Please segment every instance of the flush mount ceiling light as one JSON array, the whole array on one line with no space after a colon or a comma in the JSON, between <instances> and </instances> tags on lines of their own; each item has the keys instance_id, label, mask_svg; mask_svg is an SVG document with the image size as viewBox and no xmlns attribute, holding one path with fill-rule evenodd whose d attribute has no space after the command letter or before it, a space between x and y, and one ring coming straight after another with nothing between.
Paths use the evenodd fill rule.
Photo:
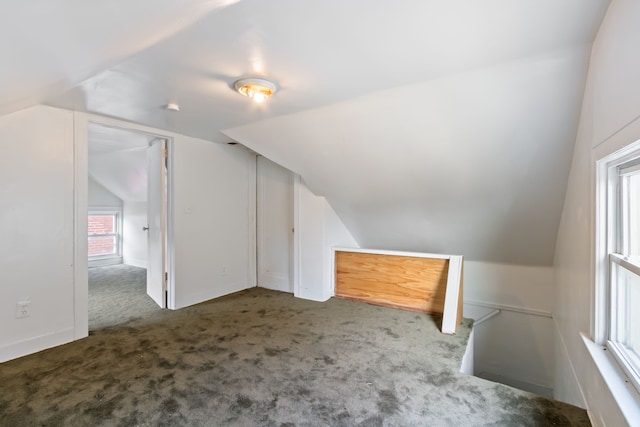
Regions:
<instances>
[{"instance_id":1,"label":"flush mount ceiling light","mask_svg":"<svg viewBox=\"0 0 640 427\"><path fill-rule=\"evenodd\" d=\"M277 87L276 84L263 78L252 77L238 80L234 83L234 87L239 93L248 97L257 103L261 103L263 102L277 91Z\"/></svg>"}]
</instances>

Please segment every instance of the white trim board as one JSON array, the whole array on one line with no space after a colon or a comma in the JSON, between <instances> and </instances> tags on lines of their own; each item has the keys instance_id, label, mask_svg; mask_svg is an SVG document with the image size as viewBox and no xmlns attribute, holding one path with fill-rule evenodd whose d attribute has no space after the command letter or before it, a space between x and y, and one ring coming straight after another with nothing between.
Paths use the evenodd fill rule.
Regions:
<instances>
[{"instance_id":1,"label":"white trim board","mask_svg":"<svg viewBox=\"0 0 640 427\"><path fill-rule=\"evenodd\" d=\"M334 254L337 251L352 252L373 254L388 255L393 256L416 257L425 258L446 259L450 259L463 256L459 255L455 255L437 254L416 252L412 252L389 250L373 249L359 248L333 247Z\"/></svg>"},{"instance_id":2,"label":"white trim board","mask_svg":"<svg viewBox=\"0 0 640 427\"><path fill-rule=\"evenodd\" d=\"M89 123L142 133L167 140L169 168L167 178L167 189L169 200L172 200L169 188L173 187L172 155L173 142L179 134L102 116L80 112L73 112L74 128L74 230L74 332L75 339L83 338L88 336L88 274L87 241L88 191L88 139ZM174 259L173 245L168 243L167 267L169 271L169 279L167 283L168 296L167 303L168 308L174 309L174 303L175 285L173 273ZM172 243L173 229L173 208L170 204L167 209L167 240Z\"/></svg>"},{"instance_id":3,"label":"white trim board","mask_svg":"<svg viewBox=\"0 0 640 427\"><path fill-rule=\"evenodd\" d=\"M454 334L458 324L458 307L462 307L459 303L462 277L463 260L463 256L450 256L449 261L447 284L445 295L445 300L443 310L442 329L442 333L449 334Z\"/></svg>"},{"instance_id":4,"label":"white trim board","mask_svg":"<svg viewBox=\"0 0 640 427\"><path fill-rule=\"evenodd\" d=\"M553 317L552 313L548 311L524 307L504 304L493 303L468 299L466 299L462 302L465 304L493 309L518 313L542 317L551 318Z\"/></svg>"},{"instance_id":5,"label":"white trim board","mask_svg":"<svg viewBox=\"0 0 640 427\"><path fill-rule=\"evenodd\" d=\"M640 419L640 395L631 382L626 380L626 376L619 364L615 361L611 352L607 351L606 347L600 345L591 340L586 334L580 333L582 340L603 378L609 390L613 396L621 411L630 426ZM591 412L588 407L587 409L591 419Z\"/></svg>"},{"instance_id":6,"label":"white trim board","mask_svg":"<svg viewBox=\"0 0 640 427\"><path fill-rule=\"evenodd\" d=\"M146 260L137 259L135 258L130 258L127 257L123 258L122 263L126 265L137 267L146 269L147 265Z\"/></svg>"},{"instance_id":7,"label":"white trim board","mask_svg":"<svg viewBox=\"0 0 640 427\"><path fill-rule=\"evenodd\" d=\"M88 262L88 268L114 265L118 265L123 263L123 258L118 256L114 257L99 258L91 259Z\"/></svg>"},{"instance_id":8,"label":"white trim board","mask_svg":"<svg viewBox=\"0 0 640 427\"><path fill-rule=\"evenodd\" d=\"M30 338L26 340L16 342L0 348L0 363L4 362L57 346L69 343L75 339L74 328L69 328L57 332Z\"/></svg>"},{"instance_id":9,"label":"white trim board","mask_svg":"<svg viewBox=\"0 0 640 427\"><path fill-rule=\"evenodd\" d=\"M215 289L211 289L197 294L190 295L186 298L179 300L175 309L179 309L187 307L217 298L255 287L256 286L246 284L246 282L234 282L236 283L215 284Z\"/></svg>"}]
</instances>

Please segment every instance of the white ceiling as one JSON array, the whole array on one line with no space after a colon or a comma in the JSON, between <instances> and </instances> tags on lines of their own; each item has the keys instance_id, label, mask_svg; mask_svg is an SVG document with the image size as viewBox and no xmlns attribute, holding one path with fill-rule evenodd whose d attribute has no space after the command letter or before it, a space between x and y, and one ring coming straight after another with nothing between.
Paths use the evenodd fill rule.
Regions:
<instances>
[{"instance_id":1,"label":"white ceiling","mask_svg":"<svg viewBox=\"0 0 640 427\"><path fill-rule=\"evenodd\" d=\"M88 135L88 171L90 176L104 187L123 201L142 202L147 201L147 150L149 145L156 137L142 133L134 132L90 123Z\"/></svg>"},{"instance_id":2,"label":"white ceiling","mask_svg":"<svg viewBox=\"0 0 640 427\"><path fill-rule=\"evenodd\" d=\"M511 62L499 66L386 90L329 106L246 125L225 131L229 136L300 174L315 193L325 195L359 243L365 247L462 254L470 258L531 265L547 265L551 263L569 169L584 81L581 73L588 58L588 50L583 49Z\"/></svg>"},{"instance_id":3,"label":"white ceiling","mask_svg":"<svg viewBox=\"0 0 640 427\"><path fill-rule=\"evenodd\" d=\"M3 57L3 65L0 69L0 114L17 110L40 102L70 89L84 80L113 66L127 58L175 34L208 13L223 8L237 0L150 0L138 1L122 0L96 1L74 0L8 0L2 2L0 17L2 32L0 39L0 51Z\"/></svg>"},{"instance_id":4,"label":"white ceiling","mask_svg":"<svg viewBox=\"0 0 640 427\"><path fill-rule=\"evenodd\" d=\"M10 0L11 12L0 14L4 31L11 31L0 42L7 64L0 72L0 114L37 102L107 115L218 142L237 141L299 173L318 194L325 195L360 243L366 246L461 253L472 259L538 265L551 264L589 54L589 48L610 0L450 0L343 1L249 0L236 1L156 0L93 2L70 0L26 2ZM253 105L230 89L235 79L256 73L275 79L282 89L264 105ZM162 109L168 101L182 105L179 114Z\"/></svg>"}]
</instances>

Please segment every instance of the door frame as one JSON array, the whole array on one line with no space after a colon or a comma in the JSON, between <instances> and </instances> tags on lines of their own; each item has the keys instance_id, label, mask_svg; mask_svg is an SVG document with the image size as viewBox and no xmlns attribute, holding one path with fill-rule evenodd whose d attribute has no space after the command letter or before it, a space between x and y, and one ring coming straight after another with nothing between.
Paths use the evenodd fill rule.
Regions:
<instances>
[{"instance_id":1,"label":"door frame","mask_svg":"<svg viewBox=\"0 0 640 427\"><path fill-rule=\"evenodd\" d=\"M80 112L74 112L74 129L73 133L74 147L74 242L73 289L74 301L73 305L74 327L74 339L80 339L88 336L88 267L87 250L88 180L88 136L89 124L93 124L146 134L167 140L168 155L167 160L166 192L167 200L166 223L166 259L167 281L167 308L175 309L174 253L173 194L173 144L176 134L145 126L93 114Z\"/></svg>"}]
</instances>

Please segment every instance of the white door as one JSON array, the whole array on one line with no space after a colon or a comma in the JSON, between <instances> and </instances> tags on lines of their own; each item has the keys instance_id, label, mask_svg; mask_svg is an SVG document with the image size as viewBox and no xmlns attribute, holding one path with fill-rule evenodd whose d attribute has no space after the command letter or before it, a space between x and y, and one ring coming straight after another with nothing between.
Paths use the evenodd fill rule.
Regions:
<instances>
[{"instance_id":1,"label":"white door","mask_svg":"<svg viewBox=\"0 0 640 427\"><path fill-rule=\"evenodd\" d=\"M293 245L293 173L263 157L259 156L257 162L257 248L258 286L270 289L293 293L292 267Z\"/></svg>"},{"instance_id":2,"label":"white door","mask_svg":"<svg viewBox=\"0 0 640 427\"><path fill-rule=\"evenodd\" d=\"M166 194L165 190L166 184L166 141L162 139L155 139L148 148L147 189L148 253L147 266L147 294L162 308L166 308L166 277L165 273L166 245Z\"/></svg>"}]
</instances>

